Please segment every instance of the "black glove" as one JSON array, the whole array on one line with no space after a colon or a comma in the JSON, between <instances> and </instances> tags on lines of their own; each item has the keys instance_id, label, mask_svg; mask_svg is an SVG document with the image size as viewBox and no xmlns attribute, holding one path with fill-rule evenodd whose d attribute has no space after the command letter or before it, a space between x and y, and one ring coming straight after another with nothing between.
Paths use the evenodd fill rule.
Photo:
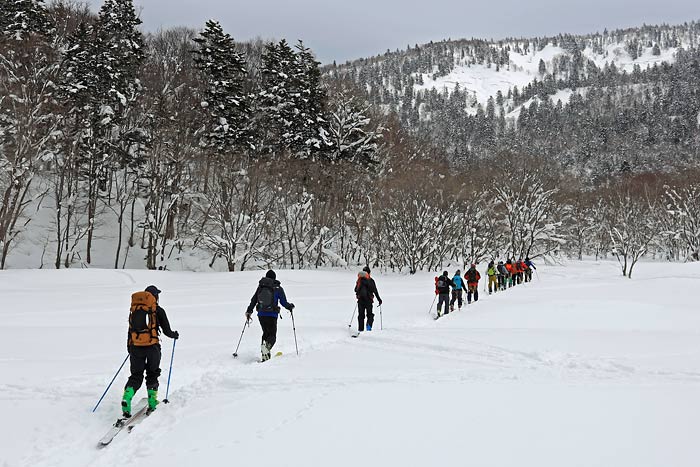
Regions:
<instances>
[{"instance_id":1,"label":"black glove","mask_svg":"<svg viewBox=\"0 0 700 467\"><path fill-rule=\"evenodd\" d=\"M179 332L177 331L173 331L173 339L177 340L178 338L179 340Z\"/></svg>"},{"instance_id":2,"label":"black glove","mask_svg":"<svg viewBox=\"0 0 700 467\"><path fill-rule=\"evenodd\" d=\"M378 299L378 303L380 307L382 304L382 300L380 299Z\"/></svg>"},{"instance_id":3,"label":"black glove","mask_svg":"<svg viewBox=\"0 0 700 467\"><path fill-rule=\"evenodd\" d=\"M248 311L245 313L247 321L250 321L251 320L252 312Z\"/></svg>"},{"instance_id":4,"label":"black glove","mask_svg":"<svg viewBox=\"0 0 700 467\"><path fill-rule=\"evenodd\" d=\"M288 306L288 310L291 312L295 307L296 306L292 303L289 303Z\"/></svg>"}]
</instances>

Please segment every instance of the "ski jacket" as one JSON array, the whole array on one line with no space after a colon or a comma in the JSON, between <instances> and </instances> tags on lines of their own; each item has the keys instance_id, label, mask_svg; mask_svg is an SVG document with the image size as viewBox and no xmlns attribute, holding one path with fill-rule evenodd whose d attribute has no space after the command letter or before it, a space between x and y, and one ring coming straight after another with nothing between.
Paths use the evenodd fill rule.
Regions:
<instances>
[{"instance_id":1,"label":"ski jacket","mask_svg":"<svg viewBox=\"0 0 700 467\"><path fill-rule=\"evenodd\" d=\"M506 263L505 265L506 271L507 269L508 274L513 274L514 270L513 264L511 263Z\"/></svg>"},{"instance_id":2,"label":"ski jacket","mask_svg":"<svg viewBox=\"0 0 700 467\"><path fill-rule=\"evenodd\" d=\"M176 334L172 331L167 315L165 311L162 307L158 306L156 308L156 321L159 335L161 330L167 337L171 338L175 338ZM127 335L127 346L128 348L132 347L131 336L131 329L129 329ZM161 343L159 341L152 345L158 345Z\"/></svg>"},{"instance_id":3,"label":"ski jacket","mask_svg":"<svg viewBox=\"0 0 700 467\"><path fill-rule=\"evenodd\" d=\"M519 262L519 267L522 272L525 272L528 268L527 264L523 261Z\"/></svg>"},{"instance_id":4,"label":"ski jacket","mask_svg":"<svg viewBox=\"0 0 700 467\"><path fill-rule=\"evenodd\" d=\"M458 274L457 274L453 277L452 281L454 285L453 284L453 289L456 290L462 290L463 288L464 283L462 277Z\"/></svg>"},{"instance_id":5,"label":"ski jacket","mask_svg":"<svg viewBox=\"0 0 700 467\"><path fill-rule=\"evenodd\" d=\"M488 276L495 276L497 273L496 267L492 265L492 266L489 267L487 271Z\"/></svg>"},{"instance_id":6,"label":"ski jacket","mask_svg":"<svg viewBox=\"0 0 700 467\"><path fill-rule=\"evenodd\" d=\"M370 274L364 272L359 274L354 290L358 303L359 304L368 305L372 304L375 296L380 303L381 299L378 293L375 281L371 278Z\"/></svg>"},{"instance_id":7,"label":"ski jacket","mask_svg":"<svg viewBox=\"0 0 700 467\"><path fill-rule=\"evenodd\" d=\"M533 269L537 269L536 268L534 264L531 260L527 260L526 262L525 260L525 264L529 267Z\"/></svg>"},{"instance_id":8,"label":"ski jacket","mask_svg":"<svg viewBox=\"0 0 700 467\"><path fill-rule=\"evenodd\" d=\"M436 277L435 280L436 294L450 294L450 287L455 287L455 283L447 276L441 275L443 276ZM445 285L442 287L438 287L438 281L442 278Z\"/></svg>"},{"instance_id":9,"label":"ski jacket","mask_svg":"<svg viewBox=\"0 0 700 467\"><path fill-rule=\"evenodd\" d=\"M479 281L481 277L479 272L475 269L471 269L467 271L466 275L467 281L469 286L473 286L478 285L478 281Z\"/></svg>"},{"instance_id":10,"label":"ski jacket","mask_svg":"<svg viewBox=\"0 0 700 467\"><path fill-rule=\"evenodd\" d=\"M262 287L272 288L273 292L273 304L272 309L267 310L257 309L258 316L273 317L279 317L279 313L280 309L279 304L291 311L292 308L287 301L285 293L279 281L265 277L259 281L259 285L251 299L250 303L247 309L247 313L251 313L257 307L258 301L258 295Z\"/></svg>"}]
</instances>

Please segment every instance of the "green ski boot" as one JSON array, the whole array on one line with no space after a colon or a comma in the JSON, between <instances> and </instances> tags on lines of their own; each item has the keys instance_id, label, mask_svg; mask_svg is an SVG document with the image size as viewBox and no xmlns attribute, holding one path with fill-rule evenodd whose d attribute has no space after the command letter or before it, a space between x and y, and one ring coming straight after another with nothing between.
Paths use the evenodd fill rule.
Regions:
<instances>
[{"instance_id":1,"label":"green ski boot","mask_svg":"<svg viewBox=\"0 0 700 467\"><path fill-rule=\"evenodd\" d=\"M159 402L157 399L158 390L154 389L148 389L148 411L149 413L155 410Z\"/></svg>"},{"instance_id":2,"label":"green ski boot","mask_svg":"<svg viewBox=\"0 0 700 467\"><path fill-rule=\"evenodd\" d=\"M131 387L127 387L124 391L123 397L121 402L122 412L123 418L127 418L131 417L131 403L133 398L135 394L135 390Z\"/></svg>"}]
</instances>

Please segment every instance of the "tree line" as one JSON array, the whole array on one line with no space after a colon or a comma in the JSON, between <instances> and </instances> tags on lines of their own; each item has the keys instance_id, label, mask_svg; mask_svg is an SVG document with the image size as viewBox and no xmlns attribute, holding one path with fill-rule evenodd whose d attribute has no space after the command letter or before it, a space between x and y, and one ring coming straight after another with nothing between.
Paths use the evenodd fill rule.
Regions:
<instances>
[{"instance_id":1,"label":"tree line","mask_svg":"<svg viewBox=\"0 0 700 467\"><path fill-rule=\"evenodd\" d=\"M1 0L0 25L0 268L11 264L13 247L42 239L33 248L37 267L84 267L97 264L121 268L136 261L149 269L189 267L188 257L205 258L209 267L233 271L259 267L306 268L363 264L410 273L451 263L464 265L496 257L551 257L562 254L617 255L627 276L640 256L653 252L671 259L698 258L698 188L669 172L662 176L621 173L616 182L591 188L563 165L515 148L492 149L485 159L460 165L435 137L411 130L399 113L374 105L353 81L326 77L312 53L301 41L292 47L285 40L238 43L215 21L208 21L199 32L179 27L143 36L131 0L106 0L96 16L84 4L56 1L47 6L40 0Z\"/></svg>"}]
</instances>

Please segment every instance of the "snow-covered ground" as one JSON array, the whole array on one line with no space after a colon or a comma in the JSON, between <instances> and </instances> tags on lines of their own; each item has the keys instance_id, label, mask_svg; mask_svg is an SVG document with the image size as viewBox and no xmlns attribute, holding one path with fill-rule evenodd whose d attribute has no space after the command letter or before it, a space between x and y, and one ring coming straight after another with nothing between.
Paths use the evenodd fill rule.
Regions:
<instances>
[{"instance_id":1,"label":"snow-covered ground","mask_svg":"<svg viewBox=\"0 0 700 467\"><path fill-rule=\"evenodd\" d=\"M435 322L427 313L433 297L432 273L407 276L375 274L383 301L383 330L349 339L348 325L353 309L353 271L281 271L277 274L297 308L295 314L300 353L297 358L288 312L280 323L278 346L284 355L265 364L257 364L260 333L258 323L245 332L238 360L231 357L244 322L243 312L261 272L207 273L94 270L0 270L0 411L4 420L0 434L0 467L17 467L254 465L259 466L593 466L700 466L700 316L697 291L700 275L699 264L640 264L632 281L620 277L615 263L584 263L540 267L536 281L480 300L457 313ZM95 444L119 413L118 404L127 373L122 373L96 414L91 409L125 355L126 321L130 293L153 283L165 291L160 299L181 339L177 344L169 404L101 451ZM165 339L160 394L164 397L172 341Z\"/></svg>"}]
</instances>

